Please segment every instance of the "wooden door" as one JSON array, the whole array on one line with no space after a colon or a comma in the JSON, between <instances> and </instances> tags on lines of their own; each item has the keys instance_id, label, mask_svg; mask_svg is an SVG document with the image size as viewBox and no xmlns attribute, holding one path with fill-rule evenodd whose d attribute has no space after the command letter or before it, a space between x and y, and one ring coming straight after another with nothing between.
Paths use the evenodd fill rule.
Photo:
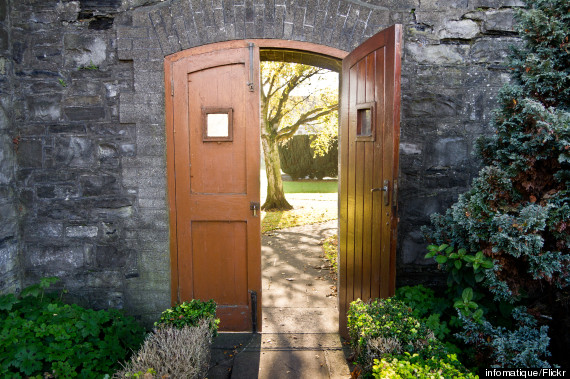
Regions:
<instances>
[{"instance_id":1,"label":"wooden door","mask_svg":"<svg viewBox=\"0 0 570 379\"><path fill-rule=\"evenodd\" d=\"M173 303L196 299L216 301L221 330L244 331L261 330L261 299L261 279L259 197L260 124L259 119L259 50L243 40L209 49L200 48L196 54L186 52L167 58L165 67L166 81L171 97L167 103L167 121L173 124L173 133L168 136L169 155L173 156L169 187L175 194L170 194L171 216L171 246Z\"/></svg>"},{"instance_id":2,"label":"wooden door","mask_svg":"<svg viewBox=\"0 0 570 379\"><path fill-rule=\"evenodd\" d=\"M400 63L402 31L401 25L395 25L371 37L347 56L343 61L342 76L340 140L340 178L339 211L340 237L339 292L340 332L346 335L346 314L350 302L359 298L363 300L392 296L395 290L395 260L397 213L397 187L400 109Z\"/></svg>"}]
</instances>

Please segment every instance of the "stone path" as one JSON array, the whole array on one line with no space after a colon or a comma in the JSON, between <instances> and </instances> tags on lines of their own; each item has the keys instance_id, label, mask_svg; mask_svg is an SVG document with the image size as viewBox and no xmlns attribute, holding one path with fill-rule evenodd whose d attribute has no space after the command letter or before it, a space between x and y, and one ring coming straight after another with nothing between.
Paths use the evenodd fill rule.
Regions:
<instances>
[{"instance_id":1,"label":"stone path","mask_svg":"<svg viewBox=\"0 0 570 379\"><path fill-rule=\"evenodd\" d=\"M337 220L324 223L283 229L262 236L262 265L263 307L262 324L263 330L262 334L240 333L221 333L214 342L210 372L207 378L316 378L350 378L350 371L346 359L348 352L338 333L338 313L335 283L330 279L326 262L322 257L321 240L337 231Z\"/></svg>"}]
</instances>

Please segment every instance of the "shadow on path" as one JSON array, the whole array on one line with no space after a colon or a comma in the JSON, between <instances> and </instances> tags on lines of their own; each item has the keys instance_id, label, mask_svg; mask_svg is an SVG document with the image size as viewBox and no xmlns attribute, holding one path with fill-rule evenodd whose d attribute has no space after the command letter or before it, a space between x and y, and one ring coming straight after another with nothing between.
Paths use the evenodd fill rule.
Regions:
<instances>
[{"instance_id":1,"label":"shadow on path","mask_svg":"<svg viewBox=\"0 0 570 379\"><path fill-rule=\"evenodd\" d=\"M346 359L347 352L338 333L338 312L336 290L336 283L330 279L328 265L322 256L321 240L337 232L337 220L319 224L307 225L274 231L262 236L262 334L240 333L221 333L214 342L209 378L350 378L350 371Z\"/></svg>"}]
</instances>

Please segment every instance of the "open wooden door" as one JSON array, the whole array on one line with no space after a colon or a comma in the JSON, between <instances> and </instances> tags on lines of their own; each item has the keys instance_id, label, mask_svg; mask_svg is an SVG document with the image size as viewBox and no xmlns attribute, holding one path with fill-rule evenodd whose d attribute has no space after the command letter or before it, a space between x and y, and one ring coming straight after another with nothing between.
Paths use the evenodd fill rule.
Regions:
<instances>
[{"instance_id":1,"label":"open wooden door","mask_svg":"<svg viewBox=\"0 0 570 379\"><path fill-rule=\"evenodd\" d=\"M396 247L398 154L399 146L401 46L402 32L401 25L395 25L375 35L354 50L343 60L340 126L340 170L339 217L340 234L339 291L340 333L346 336L347 311L350 302L359 298L365 301L372 298L393 296L395 289L395 251Z\"/></svg>"},{"instance_id":2,"label":"open wooden door","mask_svg":"<svg viewBox=\"0 0 570 379\"><path fill-rule=\"evenodd\" d=\"M173 125L168 134L169 175L171 228L172 303L196 299L216 301L221 330L240 331L261 331L261 283L259 192L260 153L259 92L259 50L245 41L233 41L229 43L193 49L167 57L165 64L167 95L167 125Z\"/></svg>"}]
</instances>

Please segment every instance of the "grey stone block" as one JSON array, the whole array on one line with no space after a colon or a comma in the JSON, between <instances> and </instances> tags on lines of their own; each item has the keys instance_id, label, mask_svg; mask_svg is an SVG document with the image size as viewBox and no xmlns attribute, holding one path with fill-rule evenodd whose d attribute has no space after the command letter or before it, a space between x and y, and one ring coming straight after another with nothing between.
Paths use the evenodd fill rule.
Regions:
<instances>
[{"instance_id":1,"label":"grey stone block","mask_svg":"<svg viewBox=\"0 0 570 379\"><path fill-rule=\"evenodd\" d=\"M21 139L17 145L17 149L16 154L18 166L21 168L37 168L42 167L43 159L43 145L41 139Z\"/></svg>"},{"instance_id":2,"label":"grey stone block","mask_svg":"<svg viewBox=\"0 0 570 379\"><path fill-rule=\"evenodd\" d=\"M68 120L73 121L93 121L105 119L106 115L104 107L82 106L76 107L75 105L70 107L64 107L64 113Z\"/></svg>"},{"instance_id":3,"label":"grey stone block","mask_svg":"<svg viewBox=\"0 0 570 379\"><path fill-rule=\"evenodd\" d=\"M77 225L75 226L69 226L65 228L65 236L69 238L93 238L97 237L99 229L97 226Z\"/></svg>"},{"instance_id":4,"label":"grey stone block","mask_svg":"<svg viewBox=\"0 0 570 379\"><path fill-rule=\"evenodd\" d=\"M69 137L57 137L55 140L54 152L53 157L56 166L61 167L67 166L74 167L89 167L93 165L95 161L95 147L93 141L86 137L78 137L73 136Z\"/></svg>"},{"instance_id":5,"label":"grey stone block","mask_svg":"<svg viewBox=\"0 0 570 379\"><path fill-rule=\"evenodd\" d=\"M55 276L64 275L68 272L80 269L84 266L85 260L85 252L87 247L82 245L69 245L59 246L41 245L37 246L31 245L26 248L27 253L25 257L25 264L27 269L40 270L46 274Z\"/></svg>"},{"instance_id":6,"label":"grey stone block","mask_svg":"<svg viewBox=\"0 0 570 379\"><path fill-rule=\"evenodd\" d=\"M62 115L61 104L61 94L52 94L48 97L44 96L39 97L33 96L28 97L27 101L28 117L34 121L56 121L60 120Z\"/></svg>"},{"instance_id":7,"label":"grey stone block","mask_svg":"<svg viewBox=\"0 0 570 379\"><path fill-rule=\"evenodd\" d=\"M426 45L415 43L410 43L405 45L406 54L406 58L421 64L444 65L451 65L464 64L468 56L471 47L464 45Z\"/></svg>"}]
</instances>

